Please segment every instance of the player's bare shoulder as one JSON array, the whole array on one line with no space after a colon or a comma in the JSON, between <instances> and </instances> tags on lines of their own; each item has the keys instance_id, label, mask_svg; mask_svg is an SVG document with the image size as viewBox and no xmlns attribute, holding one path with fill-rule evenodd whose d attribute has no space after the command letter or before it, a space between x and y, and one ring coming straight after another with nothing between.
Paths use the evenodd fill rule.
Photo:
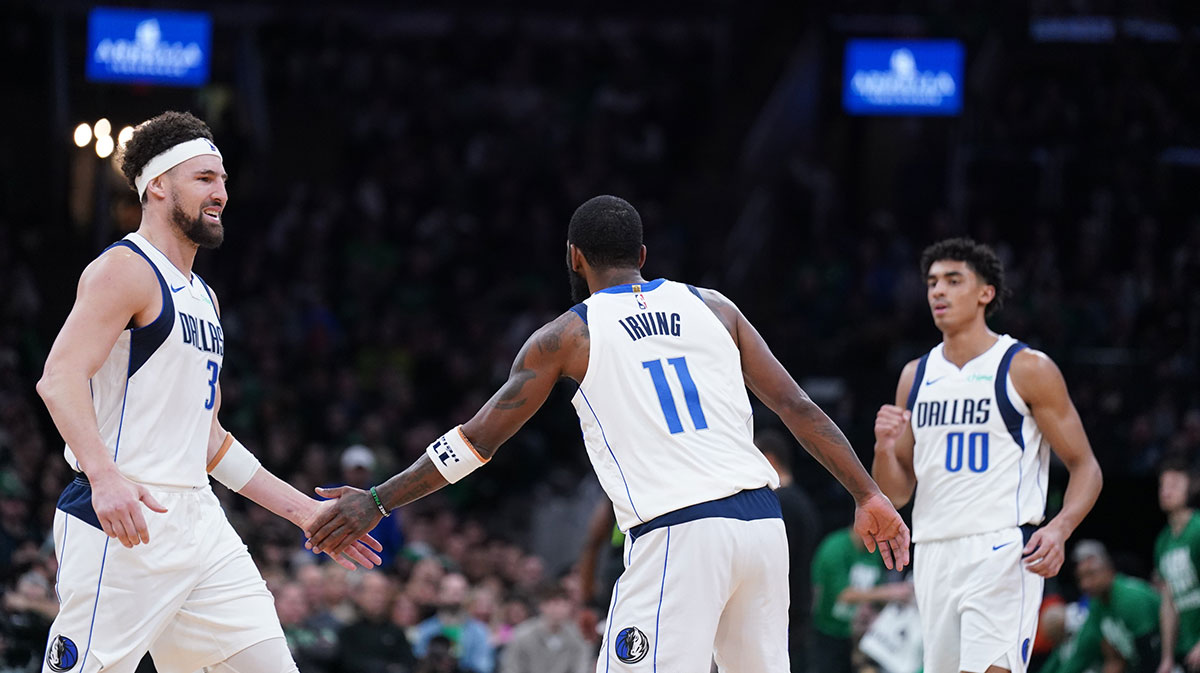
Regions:
<instances>
[{"instance_id":1,"label":"player's bare shoulder","mask_svg":"<svg viewBox=\"0 0 1200 673\"><path fill-rule=\"evenodd\" d=\"M137 253L124 246L113 246L95 259L84 270L79 279L77 300L95 302L132 315L157 313L162 301L156 274L149 264Z\"/></svg>"},{"instance_id":2,"label":"player's bare shoulder","mask_svg":"<svg viewBox=\"0 0 1200 673\"><path fill-rule=\"evenodd\" d=\"M897 406L901 406L906 403L907 399L915 381L917 371L920 364L921 358L915 358L906 363L901 371L897 386L896 401Z\"/></svg>"},{"instance_id":3,"label":"player's bare shoulder","mask_svg":"<svg viewBox=\"0 0 1200 673\"><path fill-rule=\"evenodd\" d=\"M1030 348L1025 348L1016 353L1013 357L1010 370L1013 384L1021 398L1032 405L1049 401L1055 396L1067 394L1065 380L1057 364L1046 353Z\"/></svg>"},{"instance_id":4,"label":"player's bare shoulder","mask_svg":"<svg viewBox=\"0 0 1200 673\"><path fill-rule=\"evenodd\" d=\"M580 382L586 372L590 347L590 334L587 323L575 310L568 310L536 331L530 338L530 343L536 349L538 357L551 358L561 363L562 373Z\"/></svg>"},{"instance_id":5,"label":"player's bare shoulder","mask_svg":"<svg viewBox=\"0 0 1200 673\"><path fill-rule=\"evenodd\" d=\"M741 318L740 309L729 299L717 290L706 288L695 288L704 302L723 324L737 343L738 323Z\"/></svg>"}]
</instances>

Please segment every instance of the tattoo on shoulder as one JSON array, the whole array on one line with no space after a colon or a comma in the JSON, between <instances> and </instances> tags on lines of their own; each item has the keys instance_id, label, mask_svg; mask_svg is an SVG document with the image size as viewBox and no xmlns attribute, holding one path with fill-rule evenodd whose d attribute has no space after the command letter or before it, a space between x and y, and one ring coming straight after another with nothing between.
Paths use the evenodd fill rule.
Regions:
<instances>
[{"instance_id":1,"label":"tattoo on shoulder","mask_svg":"<svg viewBox=\"0 0 1200 673\"><path fill-rule=\"evenodd\" d=\"M561 349L561 339L564 328L561 319L557 319L546 326L538 338L538 344L539 352L546 353L554 353Z\"/></svg>"},{"instance_id":2,"label":"tattoo on shoulder","mask_svg":"<svg viewBox=\"0 0 1200 673\"><path fill-rule=\"evenodd\" d=\"M536 372L526 366L526 360L527 352L523 350L513 368L508 380L501 389L494 397L491 403L494 409L509 410L519 408L525 404L526 400L522 395L522 391L526 383L536 377Z\"/></svg>"}]
</instances>

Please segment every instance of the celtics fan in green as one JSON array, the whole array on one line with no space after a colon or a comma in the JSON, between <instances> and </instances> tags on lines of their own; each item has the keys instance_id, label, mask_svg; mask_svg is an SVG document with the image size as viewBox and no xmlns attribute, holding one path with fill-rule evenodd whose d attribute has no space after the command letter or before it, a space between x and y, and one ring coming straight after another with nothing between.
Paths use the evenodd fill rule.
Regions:
<instances>
[{"instance_id":1,"label":"celtics fan in green","mask_svg":"<svg viewBox=\"0 0 1200 673\"><path fill-rule=\"evenodd\" d=\"M1162 602L1160 613L1160 625L1162 641L1162 657L1158 672L1167 673L1174 669L1177 663L1189 671L1200 671L1200 584L1197 574L1200 557L1200 520L1190 505L1191 481L1185 460L1173 460L1165 463L1160 473L1159 492L1160 506L1167 515L1168 523L1157 539L1154 553L1155 565Z\"/></svg>"}]
</instances>

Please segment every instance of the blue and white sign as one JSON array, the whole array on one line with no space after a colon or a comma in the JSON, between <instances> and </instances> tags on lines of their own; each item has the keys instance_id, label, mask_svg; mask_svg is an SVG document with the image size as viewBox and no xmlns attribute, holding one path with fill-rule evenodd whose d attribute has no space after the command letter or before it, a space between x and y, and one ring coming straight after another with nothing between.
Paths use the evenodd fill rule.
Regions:
<instances>
[{"instance_id":1,"label":"blue and white sign","mask_svg":"<svg viewBox=\"0 0 1200 673\"><path fill-rule=\"evenodd\" d=\"M164 84L180 86L200 86L208 82L211 48L211 19L206 13L106 8L97 8L90 11L86 76L91 81Z\"/></svg>"},{"instance_id":2,"label":"blue and white sign","mask_svg":"<svg viewBox=\"0 0 1200 673\"><path fill-rule=\"evenodd\" d=\"M877 115L958 115L962 106L962 79L964 52L962 43L952 40L898 40L855 39L846 42L843 99L845 110L852 114Z\"/></svg>"}]
</instances>

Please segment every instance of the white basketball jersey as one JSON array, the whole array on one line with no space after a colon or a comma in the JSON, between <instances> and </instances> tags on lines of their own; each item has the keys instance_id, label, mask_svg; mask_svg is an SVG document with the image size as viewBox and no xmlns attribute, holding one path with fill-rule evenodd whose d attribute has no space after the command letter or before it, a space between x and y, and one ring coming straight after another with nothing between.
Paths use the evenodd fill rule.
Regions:
<instances>
[{"instance_id":1,"label":"white basketball jersey","mask_svg":"<svg viewBox=\"0 0 1200 673\"><path fill-rule=\"evenodd\" d=\"M641 284L616 286L597 292L574 309L586 322L591 336L588 370L574 398L588 454L600 482L613 503L619 527L624 531L674 510L765 486L778 487L778 476L752 442L752 411L743 379L740 353L728 331L691 286L661 279Z\"/></svg>"},{"instance_id":2,"label":"white basketball jersey","mask_svg":"<svg viewBox=\"0 0 1200 673\"><path fill-rule=\"evenodd\" d=\"M122 473L135 482L168 486L207 487L206 463L207 445L214 411L216 387L224 352L223 332L209 290L196 273L189 280L163 254L138 233L132 233L113 246L128 247L143 256L154 269L161 289L163 308L157 319L143 327L124 330L106 360L90 381L94 407L102 438ZM78 469L78 462L68 445L64 455L73 468Z\"/></svg>"},{"instance_id":3,"label":"white basketball jersey","mask_svg":"<svg viewBox=\"0 0 1200 673\"><path fill-rule=\"evenodd\" d=\"M921 358L908 400L915 440L913 462L917 482L913 514L913 541L918 543L978 534L1029 524L1040 524L1044 517L1049 460L1048 447L1029 409L1015 390L1009 373L1012 357L1026 345L1004 334L987 350L960 369L945 359L941 343Z\"/></svg>"}]
</instances>

